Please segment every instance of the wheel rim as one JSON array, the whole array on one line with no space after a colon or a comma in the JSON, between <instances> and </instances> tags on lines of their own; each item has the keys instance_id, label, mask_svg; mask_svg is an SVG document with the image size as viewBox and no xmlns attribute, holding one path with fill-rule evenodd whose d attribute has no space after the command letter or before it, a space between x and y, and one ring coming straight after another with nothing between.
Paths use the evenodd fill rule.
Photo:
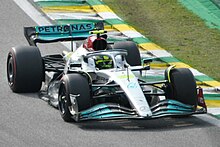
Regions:
<instances>
[{"instance_id":1,"label":"wheel rim","mask_svg":"<svg viewBox=\"0 0 220 147\"><path fill-rule=\"evenodd\" d=\"M11 87L14 83L15 72L14 67L13 57L10 55L9 60L8 58L7 71L8 82Z\"/></svg>"},{"instance_id":2,"label":"wheel rim","mask_svg":"<svg viewBox=\"0 0 220 147\"><path fill-rule=\"evenodd\" d=\"M78 110L77 101L76 99L72 97L71 99L72 99L71 101L70 99L71 104L69 107L67 100L67 99L66 95L67 96L66 90L64 86L63 87L62 85L61 90L59 97L59 107L62 114L66 113L66 112L68 109L71 115L75 115L76 114L76 110ZM72 102L73 101L73 104Z\"/></svg>"},{"instance_id":3,"label":"wheel rim","mask_svg":"<svg viewBox=\"0 0 220 147\"><path fill-rule=\"evenodd\" d=\"M70 99L71 103L71 106L69 108L70 113L74 116L74 114L75 116L78 111L78 104L75 96L74 95L70 95L71 99L70 97L71 101Z\"/></svg>"},{"instance_id":4,"label":"wheel rim","mask_svg":"<svg viewBox=\"0 0 220 147\"><path fill-rule=\"evenodd\" d=\"M75 100L71 99L73 98L67 97L68 95L66 94L68 94L64 85L61 85L60 93L58 98L59 104L58 103L59 109L59 110L62 116L67 116L72 118L65 118L69 120L68 121L72 119L75 119L73 120L78 121L78 114L75 112L79 112L75 110L78 110L78 106L75 98ZM68 98L69 98L69 102L71 103L69 106L68 102ZM74 101L74 103L71 102Z\"/></svg>"},{"instance_id":5,"label":"wheel rim","mask_svg":"<svg viewBox=\"0 0 220 147\"><path fill-rule=\"evenodd\" d=\"M59 109L62 114L64 114L66 112L67 106L66 94L66 90L63 85L61 88L61 91L59 97Z\"/></svg>"}]
</instances>

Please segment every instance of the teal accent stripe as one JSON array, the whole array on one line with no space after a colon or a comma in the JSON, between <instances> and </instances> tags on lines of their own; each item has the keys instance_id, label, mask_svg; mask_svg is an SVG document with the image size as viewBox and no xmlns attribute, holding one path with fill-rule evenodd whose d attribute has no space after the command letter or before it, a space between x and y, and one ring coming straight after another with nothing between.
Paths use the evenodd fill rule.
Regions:
<instances>
[{"instance_id":1,"label":"teal accent stripe","mask_svg":"<svg viewBox=\"0 0 220 147\"><path fill-rule=\"evenodd\" d=\"M195 76L196 80L201 81L214 81L214 79L206 75L198 75L200 76Z\"/></svg>"},{"instance_id":2,"label":"teal accent stripe","mask_svg":"<svg viewBox=\"0 0 220 147\"><path fill-rule=\"evenodd\" d=\"M192 111L193 107L194 106L188 105L187 105L178 101L174 100L168 100L168 104L177 105L179 107L188 108L186 109L191 109Z\"/></svg>"},{"instance_id":3,"label":"teal accent stripe","mask_svg":"<svg viewBox=\"0 0 220 147\"><path fill-rule=\"evenodd\" d=\"M93 22L93 23L101 21L99 20L88 20L84 19L86 20L76 19L58 19L60 20L56 20L54 21L58 24L69 24L82 23L89 23Z\"/></svg>"},{"instance_id":4,"label":"teal accent stripe","mask_svg":"<svg viewBox=\"0 0 220 147\"><path fill-rule=\"evenodd\" d=\"M105 22L111 25L120 24L124 24L126 23L122 20L118 19L106 19Z\"/></svg>"},{"instance_id":5,"label":"teal accent stripe","mask_svg":"<svg viewBox=\"0 0 220 147\"><path fill-rule=\"evenodd\" d=\"M109 42L124 41L127 41L127 39L121 38L114 38L108 37L107 40Z\"/></svg>"},{"instance_id":6,"label":"teal accent stripe","mask_svg":"<svg viewBox=\"0 0 220 147\"><path fill-rule=\"evenodd\" d=\"M104 2L102 2L99 0L87 0L87 3L92 6L95 5L104 5Z\"/></svg>"},{"instance_id":7,"label":"teal accent stripe","mask_svg":"<svg viewBox=\"0 0 220 147\"><path fill-rule=\"evenodd\" d=\"M220 114L211 114L211 116L216 117L214 118L220 119Z\"/></svg>"},{"instance_id":8,"label":"teal accent stripe","mask_svg":"<svg viewBox=\"0 0 220 147\"><path fill-rule=\"evenodd\" d=\"M98 116L90 117L92 119L98 119L107 118L120 117L125 117L129 115L123 114L116 114L118 113L114 114L115 113L111 114L103 114Z\"/></svg>"},{"instance_id":9,"label":"teal accent stripe","mask_svg":"<svg viewBox=\"0 0 220 147\"><path fill-rule=\"evenodd\" d=\"M175 110L167 110L170 111L175 111L176 108L177 111L182 111L186 112L184 111L192 112L193 110L192 109L188 109L176 106L170 105L166 107L169 109L173 109Z\"/></svg>"},{"instance_id":10,"label":"teal accent stripe","mask_svg":"<svg viewBox=\"0 0 220 147\"><path fill-rule=\"evenodd\" d=\"M78 1L61 1L63 2L57 1L40 1L35 3L40 7L45 7L60 6L81 6L88 5L84 2Z\"/></svg>"},{"instance_id":11,"label":"teal accent stripe","mask_svg":"<svg viewBox=\"0 0 220 147\"><path fill-rule=\"evenodd\" d=\"M176 62L181 62L181 61L174 57L162 57L159 59L167 63Z\"/></svg>"},{"instance_id":12,"label":"teal accent stripe","mask_svg":"<svg viewBox=\"0 0 220 147\"><path fill-rule=\"evenodd\" d=\"M104 109L109 107L105 104L99 104L97 105L96 105L82 112L81 111L81 115L87 115L96 111L100 109Z\"/></svg>"},{"instance_id":13,"label":"teal accent stripe","mask_svg":"<svg viewBox=\"0 0 220 147\"><path fill-rule=\"evenodd\" d=\"M157 76L159 75L155 76L148 75L148 76L141 77L141 79L147 81L147 82L156 81L164 80L164 76Z\"/></svg>"},{"instance_id":14,"label":"teal accent stripe","mask_svg":"<svg viewBox=\"0 0 220 147\"><path fill-rule=\"evenodd\" d=\"M147 43L151 42L148 38L142 37L139 37L131 39L136 43L139 44L143 43Z\"/></svg>"},{"instance_id":15,"label":"teal accent stripe","mask_svg":"<svg viewBox=\"0 0 220 147\"><path fill-rule=\"evenodd\" d=\"M216 118L220 119L220 115L214 115Z\"/></svg>"},{"instance_id":16,"label":"teal accent stripe","mask_svg":"<svg viewBox=\"0 0 220 147\"><path fill-rule=\"evenodd\" d=\"M220 100L220 94L204 94L205 101L206 100Z\"/></svg>"},{"instance_id":17,"label":"teal accent stripe","mask_svg":"<svg viewBox=\"0 0 220 147\"><path fill-rule=\"evenodd\" d=\"M169 110L161 112L153 113L153 116L158 118L159 117L167 116L176 115L189 115L193 112L187 112L175 110Z\"/></svg>"}]
</instances>

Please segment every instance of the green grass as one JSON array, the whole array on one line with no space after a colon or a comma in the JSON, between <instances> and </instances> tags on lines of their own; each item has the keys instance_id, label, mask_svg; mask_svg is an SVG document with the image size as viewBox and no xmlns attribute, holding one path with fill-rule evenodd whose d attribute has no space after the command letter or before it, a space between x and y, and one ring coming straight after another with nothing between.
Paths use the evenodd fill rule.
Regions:
<instances>
[{"instance_id":1,"label":"green grass","mask_svg":"<svg viewBox=\"0 0 220 147\"><path fill-rule=\"evenodd\" d=\"M206 26L203 20L202 20L191 12L189 11L176 0L113 0L103 0L116 14L152 41L168 51L174 56L183 62L204 73L219 81L220 81L220 31L216 29L211 29Z\"/></svg>"}]
</instances>

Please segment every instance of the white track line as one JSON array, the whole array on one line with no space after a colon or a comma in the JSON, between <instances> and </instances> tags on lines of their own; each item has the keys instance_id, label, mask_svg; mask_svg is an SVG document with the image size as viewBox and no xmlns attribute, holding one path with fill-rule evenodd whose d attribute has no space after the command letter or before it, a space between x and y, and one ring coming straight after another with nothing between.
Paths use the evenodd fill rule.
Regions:
<instances>
[{"instance_id":1,"label":"white track line","mask_svg":"<svg viewBox=\"0 0 220 147\"><path fill-rule=\"evenodd\" d=\"M196 115L196 117L204 121L216 126L220 127L220 121L216 118L209 115L203 115L205 114L201 115Z\"/></svg>"},{"instance_id":2,"label":"white track line","mask_svg":"<svg viewBox=\"0 0 220 147\"><path fill-rule=\"evenodd\" d=\"M42 13L41 13L37 10L36 9L31 3L26 0L13 0L27 15L39 25L51 25L51 23L44 17Z\"/></svg>"}]
</instances>

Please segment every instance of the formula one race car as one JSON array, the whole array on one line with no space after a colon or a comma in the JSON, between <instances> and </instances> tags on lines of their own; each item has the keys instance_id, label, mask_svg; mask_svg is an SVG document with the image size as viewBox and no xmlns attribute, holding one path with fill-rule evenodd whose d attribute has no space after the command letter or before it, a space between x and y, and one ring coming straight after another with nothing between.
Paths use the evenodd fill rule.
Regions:
<instances>
[{"instance_id":1,"label":"formula one race car","mask_svg":"<svg viewBox=\"0 0 220 147\"><path fill-rule=\"evenodd\" d=\"M147 82L140 77L146 76L144 73L150 69L149 63L151 59L141 59L140 53L135 43L131 41L116 42L110 45L106 40L107 36L102 23L89 23L85 24L58 25L50 26L24 27L25 36L31 46L22 46L14 47L9 51L7 61L7 74L9 86L13 92L21 93L34 92L40 92L42 97L46 97L51 105L58 107L61 115L64 121L77 121L93 119L108 119L125 118L148 119L157 118L167 116L185 116L202 113L206 113L206 107L201 88L197 88L192 72L186 68L175 68L172 66L167 68L164 73L164 80L161 81ZM69 52L65 51L61 54L49 55L42 57L40 52L36 44L54 42L83 40L83 44L74 51Z\"/></svg>"}]
</instances>

